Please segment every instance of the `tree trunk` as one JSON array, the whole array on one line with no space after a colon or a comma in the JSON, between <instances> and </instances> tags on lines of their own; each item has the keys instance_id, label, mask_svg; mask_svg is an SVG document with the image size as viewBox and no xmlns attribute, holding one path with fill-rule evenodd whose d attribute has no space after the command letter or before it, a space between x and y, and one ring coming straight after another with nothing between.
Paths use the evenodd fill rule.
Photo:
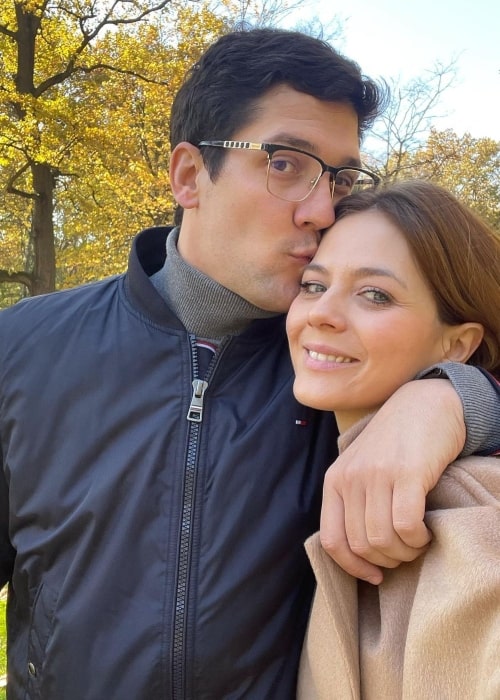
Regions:
<instances>
[{"instance_id":1,"label":"tree trunk","mask_svg":"<svg viewBox=\"0 0 500 700\"><path fill-rule=\"evenodd\" d=\"M31 249L29 257L33 260L33 267L28 270L31 280L29 289L32 296L55 291L56 268L53 218L55 181L52 168L46 163L30 162L34 200L31 227ZM20 94L35 94L34 84L36 39L41 25L41 18L20 3L16 3L17 32L16 37L18 47L17 58L16 86ZM22 120L25 116L24 110L18 107L18 118Z\"/></svg>"},{"instance_id":2,"label":"tree trunk","mask_svg":"<svg viewBox=\"0 0 500 700\"><path fill-rule=\"evenodd\" d=\"M50 167L46 164L33 164L31 168L33 181L33 187L36 197L34 201L31 238L33 247L34 267L32 271L33 284L31 291L32 296L50 292L55 290L56 267L53 214L54 210L54 199L55 179Z\"/></svg>"}]
</instances>

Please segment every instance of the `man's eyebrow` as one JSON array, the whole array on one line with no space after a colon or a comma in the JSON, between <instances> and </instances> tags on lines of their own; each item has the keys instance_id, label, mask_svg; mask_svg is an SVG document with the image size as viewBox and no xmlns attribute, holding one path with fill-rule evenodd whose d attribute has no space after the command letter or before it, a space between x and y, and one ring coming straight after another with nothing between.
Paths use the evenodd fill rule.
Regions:
<instances>
[{"instance_id":1,"label":"man's eyebrow","mask_svg":"<svg viewBox=\"0 0 500 700\"><path fill-rule=\"evenodd\" d=\"M285 132L280 132L272 137L271 143L287 145L307 151L314 155L319 155L315 145L307 140L297 137ZM339 167L343 165L350 166L359 167L361 166L361 162L359 158L351 157L342 160Z\"/></svg>"},{"instance_id":2,"label":"man's eyebrow","mask_svg":"<svg viewBox=\"0 0 500 700\"><path fill-rule=\"evenodd\" d=\"M272 137L272 143L287 145L308 151L316 155L317 150L314 144L307 140L292 135L286 132L280 132Z\"/></svg>"},{"instance_id":3,"label":"man's eyebrow","mask_svg":"<svg viewBox=\"0 0 500 700\"><path fill-rule=\"evenodd\" d=\"M375 276L388 277L393 279L406 289L407 289L407 284L399 277L395 273L388 269L379 267L362 267L358 268L352 268L351 274L355 279L359 279L365 277ZM304 271L316 272L323 275L328 275L329 273L328 269L324 266L314 262L310 262L304 269Z\"/></svg>"}]
</instances>

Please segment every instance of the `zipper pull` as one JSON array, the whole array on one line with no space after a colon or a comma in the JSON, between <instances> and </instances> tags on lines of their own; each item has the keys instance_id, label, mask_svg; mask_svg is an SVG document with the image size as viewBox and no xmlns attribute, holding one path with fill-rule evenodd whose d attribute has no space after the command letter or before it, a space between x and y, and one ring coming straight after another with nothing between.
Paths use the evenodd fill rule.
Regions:
<instances>
[{"instance_id":1,"label":"zipper pull","mask_svg":"<svg viewBox=\"0 0 500 700\"><path fill-rule=\"evenodd\" d=\"M187 416L187 420L194 422L201 422L202 420L204 394L208 386L207 381L196 379L192 382L193 392L192 397Z\"/></svg>"}]
</instances>

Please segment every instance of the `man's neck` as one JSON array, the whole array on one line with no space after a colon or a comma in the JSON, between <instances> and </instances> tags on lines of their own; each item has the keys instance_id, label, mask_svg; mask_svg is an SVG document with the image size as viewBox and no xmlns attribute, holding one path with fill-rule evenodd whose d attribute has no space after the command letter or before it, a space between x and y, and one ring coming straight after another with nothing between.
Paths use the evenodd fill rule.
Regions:
<instances>
[{"instance_id":1,"label":"man's neck","mask_svg":"<svg viewBox=\"0 0 500 700\"><path fill-rule=\"evenodd\" d=\"M167 238L166 249L167 254L164 266L150 278L155 287L189 332L200 338L207 338L219 341L226 335L238 335L255 319L272 317L278 314L260 309L190 265L181 257L177 249L178 229L174 229Z\"/></svg>"}]
</instances>

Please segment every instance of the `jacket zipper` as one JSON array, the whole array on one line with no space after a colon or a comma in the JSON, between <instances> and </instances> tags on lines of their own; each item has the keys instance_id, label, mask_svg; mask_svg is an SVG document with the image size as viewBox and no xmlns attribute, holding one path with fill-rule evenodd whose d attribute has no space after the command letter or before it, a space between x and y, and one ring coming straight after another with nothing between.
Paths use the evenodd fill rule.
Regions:
<instances>
[{"instance_id":1,"label":"jacket zipper","mask_svg":"<svg viewBox=\"0 0 500 700\"><path fill-rule=\"evenodd\" d=\"M201 422L203 413L203 402L204 394L208 386L208 382L198 379L192 381L193 392L190 405L187 416L187 420L193 422Z\"/></svg>"},{"instance_id":2,"label":"jacket zipper","mask_svg":"<svg viewBox=\"0 0 500 700\"><path fill-rule=\"evenodd\" d=\"M172 700L185 700L185 638L189 584L189 576L191 552L192 520L194 506L197 469L197 451L203 413L203 402L208 382L198 378L198 363L196 341L195 336L190 336L192 369L193 374L191 403L186 417L189 425L187 457L185 467L182 512L179 548L179 557L175 600L172 657ZM212 375L220 353L216 352L217 359L213 358L207 373L207 380Z\"/></svg>"}]
</instances>

